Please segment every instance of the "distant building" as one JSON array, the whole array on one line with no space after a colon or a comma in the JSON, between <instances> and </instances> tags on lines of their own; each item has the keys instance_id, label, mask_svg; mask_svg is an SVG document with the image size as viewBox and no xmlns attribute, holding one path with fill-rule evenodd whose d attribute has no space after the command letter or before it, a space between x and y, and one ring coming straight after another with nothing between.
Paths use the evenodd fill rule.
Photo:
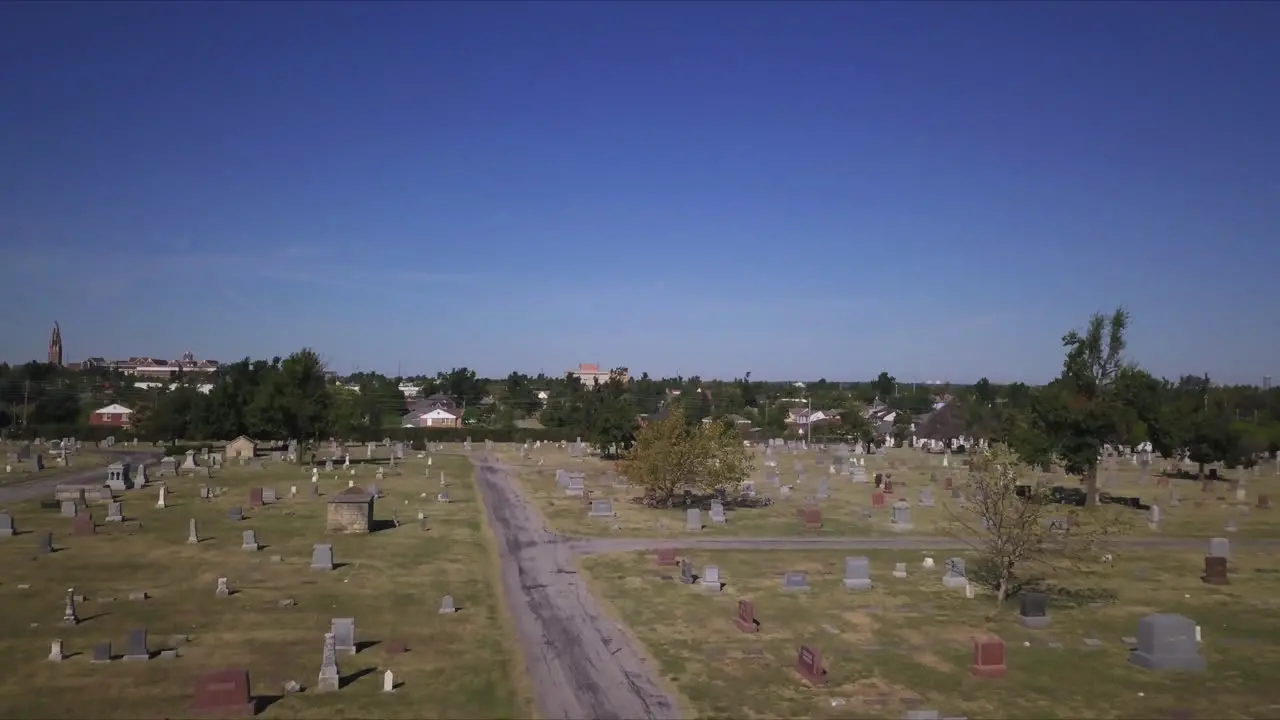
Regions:
<instances>
[{"instance_id":1,"label":"distant building","mask_svg":"<svg viewBox=\"0 0 1280 720\"><path fill-rule=\"evenodd\" d=\"M410 407L409 411L402 419L402 427L462 427L462 413L452 398L443 394L434 394L424 399L413 402Z\"/></svg>"},{"instance_id":2,"label":"distant building","mask_svg":"<svg viewBox=\"0 0 1280 720\"><path fill-rule=\"evenodd\" d=\"M130 427L132 423L133 411L128 408L118 404L112 404L96 410L90 414L89 425L95 426L118 427L123 428Z\"/></svg>"},{"instance_id":3,"label":"distant building","mask_svg":"<svg viewBox=\"0 0 1280 720\"><path fill-rule=\"evenodd\" d=\"M63 366L63 343L59 325L55 320L48 346L48 357L47 362L59 366Z\"/></svg>"},{"instance_id":4,"label":"distant building","mask_svg":"<svg viewBox=\"0 0 1280 720\"><path fill-rule=\"evenodd\" d=\"M572 369L567 371L568 375L576 377L584 386L590 387L607 382L614 376L618 376L621 381L625 383L629 380L629 373L627 368L619 368L613 371L607 370L601 371L598 364L580 363L576 370Z\"/></svg>"}]
</instances>

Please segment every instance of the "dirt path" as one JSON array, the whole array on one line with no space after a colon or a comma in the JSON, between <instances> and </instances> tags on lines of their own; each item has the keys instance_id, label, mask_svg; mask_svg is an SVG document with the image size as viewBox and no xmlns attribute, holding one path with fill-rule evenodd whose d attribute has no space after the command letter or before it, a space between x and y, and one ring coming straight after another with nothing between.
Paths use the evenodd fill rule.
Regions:
<instances>
[{"instance_id":1,"label":"dirt path","mask_svg":"<svg viewBox=\"0 0 1280 720\"><path fill-rule=\"evenodd\" d=\"M623 628L604 615L583 581L578 578L570 545L547 530L540 514L522 499L510 470L490 459L473 457L477 483L486 505L487 519L498 539L504 598L518 629L540 716L549 720L586 720L675 719L681 717L676 701L661 688L648 665Z\"/></svg>"},{"instance_id":2,"label":"dirt path","mask_svg":"<svg viewBox=\"0 0 1280 720\"><path fill-rule=\"evenodd\" d=\"M92 482L100 479L105 486L105 464L81 469L73 468L65 472L41 476L0 486L0 502L19 502L43 495L51 496L55 487L60 484L66 483L70 484ZM162 455L157 451L120 452L118 460L136 467L138 464L148 462Z\"/></svg>"}]
</instances>

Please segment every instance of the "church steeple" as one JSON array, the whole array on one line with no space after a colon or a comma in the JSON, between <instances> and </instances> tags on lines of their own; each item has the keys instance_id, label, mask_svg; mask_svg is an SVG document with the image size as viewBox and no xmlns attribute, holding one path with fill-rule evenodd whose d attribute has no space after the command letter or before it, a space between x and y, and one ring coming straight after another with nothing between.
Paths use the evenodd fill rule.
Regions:
<instances>
[{"instance_id":1,"label":"church steeple","mask_svg":"<svg viewBox=\"0 0 1280 720\"><path fill-rule=\"evenodd\" d=\"M48 351L48 362L59 366L63 366L63 343L61 334L59 324L55 321L49 342Z\"/></svg>"}]
</instances>

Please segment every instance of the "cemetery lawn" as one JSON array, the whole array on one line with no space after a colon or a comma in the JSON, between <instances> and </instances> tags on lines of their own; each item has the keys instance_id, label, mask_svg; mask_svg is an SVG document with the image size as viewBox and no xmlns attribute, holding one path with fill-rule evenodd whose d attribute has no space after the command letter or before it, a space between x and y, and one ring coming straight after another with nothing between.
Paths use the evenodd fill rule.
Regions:
<instances>
[{"instance_id":1,"label":"cemetery lawn","mask_svg":"<svg viewBox=\"0 0 1280 720\"><path fill-rule=\"evenodd\" d=\"M375 501L374 520L387 525L396 516L405 524L364 535L325 534L325 497L310 498L310 473L302 467L268 460L266 468L231 466L209 478L167 478L170 507L156 510L156 469L152 467L151 486L122 494L125 524L104 523L105 505L90 502L99 530L92 538L71 535L72 521L33 502L9 506L21 535L0 538L0 605L5 609L0 649L8 663L0 682L0 718L186 718L195 680L202 673L229 667L249 670L253 694L269 701L260 718L529 718L532 710L515 643L500 605L491 547L468 460L460 455L435 455L429 482L425 477L426 461L412 457L377 485L387 496ZM283 695L283 683L294 680L311 689L319 673L324 635L335 617L355 617L358 655L337 655L344 686L339 692ZM110 641L115 656L124 654L130 629L146 627L151 651L177 647L180 658L91 665L94 644ZM361 448L351 448L353 463L362 465L354 478L340 470L321 474L320 491L329 496L346 488L349 478L364 486L374 480ZM332 543L337 568L331 573L309 569L313 543ZM61 625L67 587L88 597L78 605L79 626ZM250 487L275 487L281 501L268 507L249 508ZM56 553L37 556L37 531L53 531ZM403 684L394 694L381 693L382 673L389 667ZM199 500L196 488L203 483L229 488L220 498ZM60 663L46 661L52 640L61 638L69 658ZM259 552L242 551L242 531L251 528L264 546ZM435 503L441 469L446 473L451 504ZM449 616L437 613L444 594L452 594L460 611ZM392 639L405 640L410 652L387 657L383 651ZM187 545L189 517L198 519L202 542ZM219 577L227 577L232 597L214 597ZM227 509L242 505L246 520L229 522ZM429 530L423 531L416 518L419 508L428 515ZM149 600L129 600L135 591L147 591ZM298 486L298 498L289 498L290 485Z\"/></svg>"},{"instance_id":2,"label":"cemetery lawn","mask_svg":"<svg viewBox=\"0 0 1280 720\"><path fill-rule=\"evenodd\" d=\"M702 503L702 531L685 530L685 508L651 509L631 501L643 492L639 487L615 487L615 463L594 457L572 459L567 450L545 445L535 450L532 459L521 459L518 446L500 446L497 453L504 463L518 472L524 496L537 505L551 527L562 534L579 537L697 537L786 537L790 536L849 537L943 536L952 517L948 509L954 502L944 486L946 476L953 476L955 486L962 486L967 474L960 458L953 455L947 468L941 466L943 456L902 449L891 450L885 457L864 456L869 481L879 472L891 472L895 493L886 496L886 505L864 520L863 511L870 510L874 483L854 484L847 475L829 475L829 465L816 465L816 451L776 455L781 484L794 486L787 498L767 480L763 454L756 453L754 479L758 495L773 497L773 506L753 508L726 506L726 524L711 523L706 502ZM1256 476L1244 470L1222 470L1223 477L1245 479L1246 500L1239 502L1227 482L1216 482L1211 493L1202 493L1200 481L1171 479L1167 488L1158 486L1155 476L1143 477L1139 466L1117 460L1103 492L1138 497L1144 505L1160 504L1164 517L1157 531L1148 528L1146 511L1129 511L1133 536L1206 537L1223 535L1228 519L1236 521L1236 537L1280 538L1280 476L1263 467ZM581 498L570 496L556 484L556 469L586 473L585 485L593 499L609 499L617 518L590 518ZM805 506L807 497L817 497L820 479L828 480L829 497L815 504L822 512L823 528L808 531L796 513ZM900 528L891 523L891 505L902 498L910 503L911 528ZM1051 484L1079 488L1078 479L1057 473L1046 476ZM1259 494L1270 495L1276 510L1254 509ZM932 508L920 504L921 491L929 487L935 503ZM1181 495L1181 504L1175 508L1168 500L1173 489ZM798 482L794 464L800 462L805 472L804 479Z\"/></svg>"},{"instance_id":3,"label":"cemetery lawn","mask_svg":"<svg viewBox=\"0 0 1280 720\"><path fill-rule=\"evenodd\" d=\"M45 469L39 472L33 471L31 462L13 464L11 473L0 473L0 486L33 479L51 477L62 473L96 467L105 467L118 459L121 453L86 448L71 457L71 468L65 468L58 465L55 454L44 453ZM3 461L10 449L16 449L15 445L13 448L0 447L0 471L4 471Z\"/></svg>"},{"instance_id":4,"label":"cemetery lawn","mask_svg":"<svg viewBox=\"0 0 1280 720\"><path fill-rule=\"evenodd\" d=\"M1182 709L1200 718L1280 718L1274 686L1280 663L1280 568L1272 557L1233 550L1230 586L1207 586L1198 579L1203 567L1202 553L1130 553L1116 556L1117 564L1050 576L1052 584L1075 591L1075 600L1056 594L1050 599L1050 627L1032 631L1016 623L1016 600L992 621L993 596L965 599L963 590L940 585L946 553L935 553L936 568L921 569L922 552L869 551L873 589L847 592L842 585L845 552L688 552L697 574L708 564L717 564L726 587L717 594L679 583L680 568L656 566L653 552L590 556L582 560L592 586L642 642L663 673L679 690L687 708L705 718L823 717L901 718L907 709L936 709L946 716L978 718L1165 718ZM1194 675L1144 670L1126 661L1139 618L1150 613L1183 613L1202 627L1208 672ZM1005 640L1008 672L1002 680L971 676L971 637L993 633ZM821 651L829 674L826 687L808 688L794 669L801 643ZM741 633L733 623L739 598L754 601L760 633ZM786 571L807 571L810 592L783 592L780 579ZM893 562L908 562L908 578L892 577Z\"/></svg>"}]
</instances>

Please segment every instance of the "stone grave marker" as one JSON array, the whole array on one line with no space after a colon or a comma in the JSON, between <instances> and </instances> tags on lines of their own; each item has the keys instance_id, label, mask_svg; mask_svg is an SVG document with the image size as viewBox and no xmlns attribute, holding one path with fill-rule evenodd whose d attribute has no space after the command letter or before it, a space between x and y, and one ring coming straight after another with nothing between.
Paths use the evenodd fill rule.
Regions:
<instances>
[{"instance_id":1,"label":"stone grave marker","mask_svg":"<svg viewBox=\"0 0 1280 720\"><path fill-rule=\"evenodd\" d=\"M724 506L722 502L718 500L712 501L709 515L713 524L722 524L726 523L726 518Z\"/></svg>"},{"instance_id":2,"label":"stone grave marker","mask_svg":"<svg viewBox=\"0 0 1280 720\"><path fill-rule=\"evenodd\" d=\"M1005 676L1007 671L1004 641L994 636L978 637L973 639L973 658L971 673L976 676L987 678L1001 678Z\"/></svg>"},{"instance_id":3,"label":"stone grave marker","mask_svg":"<svg viewBox=\"0 0 1280 720\"><path fill-rule=\"evenodd\" d=\"M589 513L589 517L610 518L614 517L611 501L607 499L598 499L596 500L590 500L591 504Z\"/></svg>"},{"instance_id":4,"label":"stone grave marker","mask_svg":"<svg viewBox=\"0 0 1280 720\"><path fill-rule=\"evenodd\" d=\"M250 489L250 494L249 505L252 507L260 507L264 505L264 497L263 488L259 487L254 487Z\"/></svg>"},{"instance_id":5,"label":"stone grave marker","mask_svg":"<svg viewBox=\"0 0 1280 720\"><path fill-rule=\"evenodd\" d=\"M1041 593L1025 593L1020 598L1020 607L1018 617L1018 622L1025 627L1037 629L1046 627L1049 623L1048 608L1048 595Z\"/></svg>"},{"instance_id":6,"label":"stone grave marker","mask_svg":"<svg viewBox=\"0 0 1280 720\"><path fill-rule=\"evenodd\" d=\"M691 563L686 559L680 559L681 575L681 583L685 585L694 583L694 578Z\"/></svg>"},{"instance_id":7,"label":"stone grave marker","mask_svg":"<svg viewBox=\"0 0 1280 720\"><path fill-rule=\"evenodd\" d=\"M76 502L72 501L63 501L60 506L60 513L63 518L75 518L78 514L78 506Z\"/></svg>"},{"instance_id":8,"label":"stone grave marker","mask_svg":"<svg viewBox=\"0 0 1280 720\"><path fill-rule=\"evenodd\" d=\"M40 554L50 554L54 552L51 532L44 532L39 535L38 552Z\"/></svg>"},{"instance_id":9,"label":"stone grave marker","mask_svg":"<svg viewBox=\"0 0 1280 720\"><path fill-rule=\"evenodd\" d=\"M702 589L719 592L723 586L720 580L719 567L714 565L709 565L704 567L704 571L701 580Z\"/></svg>"},{"instance_id":10,"label":"stone grave marker","mask_svg":"<svg viewBox=\"0 0 1280 720\"><path fill-rule=\"evenodd\" d=\"M337 691L340 686L340 675L336 660L335 635L331 632L325 634L322 655L322 663L319 674L316 688L317 692Z\"/></svg>"},{"instance_id":11,"label":"stone grave marker","mask_svg":"<svg viewBox=\"0 0 1280 720\"><path fill-rule=\"evenodd\" d=\"M438 614L453 614L457 610L453 596L450 594L442 597L442 599Z\"/></svg>"},{"instance_id":12,"label":"stone grave marker","mask_svg":"<svg viewBox=\"0 0 1280 720\"><path fill-rule=\"evenodd\" d=\"M698 531L702 530L701 511L697 508L690 508L686 510L686 531Z\"/></svg>"},{"instance_id":13,"label":"stone grave marker","mask_svg":"<svg viewBox=\"0 0 1280 720\"><path fill-rule=\"evenodd\" d=\"M823 665L820 651L806 646L800 646L798 653L796 669L805 681L815 686L825 685L827 680L827 671Z\"/></svg>"},{"instance_id":14,"label":"stone grave marker","mask_svg":"<svg viewBox=\"0 0 1280 720\"><path fill-rule=\"evenodd\" d=\"M105 519L106 522L123 522L123 502L109 502L108 512Z\"/></svg>"},{"instance_id":15,"label":"stone grave marker","mask_svg":"<svg viewBox=\"0 0 1280 720\"><path fill-rule=\"evenodd\" d=\"M331 633L334 637L334 648L336 652L354 655L357 650L355 636L355 618L333 618L331 622Z\"/></svg>"},{"instance_id":16,"label":"stone grave marker","mask_svg":"<svg viewBox=\"0 0 1280 720\"><path fill-rule=\"evenodd\" d=\"M243 509L239 506L234 506L228 509L227 519L232 522L239 522L244 520Z\"/></svg>"},{"instance_id":17,"label":"stone grave marker","mask_svg":"<svg viewBox=\"0 0 1280 720\"><path fill-rule=\"evenodd\" d=\"M965 572L965 559L960 557L953 557L946 560L946 571L942 579L942 584L947 587L964 587L968 585L968 581Z\"/></svg>"},{"instance_id":18,"label":"stone grave marker","mask_svg":"<svg viewBox=\"0 0 1280 720\"><path fill-rule=\"evenodd\" d=\"M83 514L76 516L73 522L73 534L76 536L93 536L96 532L96 526L91 512L87 512Z\"/></svg>"},{"instance_id":19,"label":"stone grave marker","mask_svg":"<svg viewBox=\"0 0 1280 720\"><path fill-rule=\"evenodd\" d=\"M911 528L910 507L908 503L904 500L899 500L893 504L891 522L892 526L897 530L906 530Z\"/></svg>"},{"instance_id":20,"label":"stone grave marker","mask_svg":"<svg viewBox=\"0 0 1280 720\"><path fill-rule=\"evenodd\" d=\"M255 530L249 529L242 532L242 550L255 552L259 550L260 546L257 540Z\"/></svg>"},{"instance_id":21,"label":"stone grave marker","mask_svg":"<svg viewBox=\"0 0 1280 720\"><path fill-rule=\"evenodd\" d=\"M1208 555L1212 556L1230 558L1230 541L1226 538L1216 537L1210 539L1209 546Z\"/></svg>"},{"instance_id":22,"label":"stone grave marker","mask_svg":"<svg viewBox=\"0 0 1280 720\"><path fill-rule=\"evenodd\" d=\"M313 552L310 566L312 570L332 571L334 569L333 550L331 544L315 544L313 547Z\"/></svg>"},{"instance_id":23,"label":"stone grave marker","mask_svg":"<svg viewBox=\"0 0 1280 720\"><path fill-rule=\"evenodd\" d=\"M1129 653L1129 662L1143 668L1154 670L1169 670L1199 672L1206 670L1206 660L1198 654L1197 629L1195 622L1185 616L1174 614L1151 614L1139 620L1137 638L1137 648Z\"/></svg>"},{"instance_id":24,"label":"stone grave marker","mask_svg":"<svg viewBox=\"0 0 1280 720\"><path fill-rule=\"evenodd\" d=\"M198 544L200 541L198 533L198 527L196 519L193 518L189 520L189 535L187 540L187 544Z\"/></svg>"},{"instance_id":25,"label":"stone grave marker","mask_svg":"<svg viewBox=\"0 0 1280 720\"><path fill-rule=\"evenodd\" d=\"M1209 555L1204 557L1204 573L1202 577L1202 581L1207 584L1216 585L1226 585L1230 584L1228 573L1228 561L1227 557Z\"/></svg>"},{"instance_id":26,"label":"stone grave marker","mask_svg":"<svg viewBox=\"0 0 1280 720\"><path fill-rule=\"evenodd\" d=\"M923 488L919 494L919 504L923 507L935 507L935 502L931 488Z\"/></svg>"},{"instance_id":27,"label":"stone grave marker","mask_svg":"<svg viewBox=\"0 0 1280 720\"><path fill-rule=\"evenodd\" d=\"M144 628L137 628L130 631L128 638L126 654L124 656L124 660L129 661L145 661L151 659L151 652L148 647L147 636L147 630Z\"/></svg>"},{"instance_id":28,"label":"stone grave marker","mask_svg":"<svg viewBox=\"0 0 1280 720\"><path fill-rule=\"evenodd\" d=\"M808 591L810 587L807 580L807 573L795 571L791 571L784 574L782 590L787 591Z\"/></svg>"},{"instance_id":29,"label":"stone grave marker","mask_svg":"<svg viewBox=\"0 0 1280 720\"><path fill-rule=\"evenodd\" d=\"M900 579L905 579L907 576L907 565L904 561L895 563L895 568L892 573L893 577Z\"/></svg>"},{"instance_id":30,"label":"stone grave marker","mask_svg":"<svg viewBox=\"0 0 1280 720\"><path fill-rule=\"evenodd\" d=\"M99 643L94 645L93 652L90 663L109 663L113 660L111 644L109 641L104 643Z\"/></svg>"},{"instance_id":31,"label":"stone grave marker","mask_svg":"<svg viewBox=\"0 0 1280 720\"><path fill-rule=\"evenodd\" d=\"M872 582L870 578L870 569L869 558L862 556L845 557L845 572L843 582L845 588L849 590L866 590L872 588Z\"/></svg>"},{"instance_id":32,"label":"stone grave marker","mask_svg":"<svg viewBox=\"0 0 1280 720\"><path fill-rule=\"evenodd\" d=\"M61 639L56 639L52 641L48 660L52 662L60 662L65 659L62 641Z\"/></svg>"},{"instance_id":33,"label":"stone grave marker","mask_svg":"<svg viewBox=\"0 0 1280 720\"><path fill-rule=\"evenodd\" d=\"M657 549L655 562L658 567L672 567L679 564L677 558L675 548Z\"/></svg>"},{"instance_id":34,"label":"stone grave marker","mask_svg":"<svg viewBox=\"0 0 1280 720\"><path fill-rule=\"evenodd\" d=\"M739 600L735 620L735 624L740 631L747 633L756 633L759 629L759 624L755 617L755 611L753 603L747 600Z\"/></svg>"},{"instance_id":35,"label":"stone grave marker","mask_svg":"<svg viewBox=\"0 0 1280 720\"><path fill-rule=\"evenodd\" d=\"M14 521L11 514L7 512L0 512L0 537L12 537L15 533Z\"/></svg>"}]
</instances>

